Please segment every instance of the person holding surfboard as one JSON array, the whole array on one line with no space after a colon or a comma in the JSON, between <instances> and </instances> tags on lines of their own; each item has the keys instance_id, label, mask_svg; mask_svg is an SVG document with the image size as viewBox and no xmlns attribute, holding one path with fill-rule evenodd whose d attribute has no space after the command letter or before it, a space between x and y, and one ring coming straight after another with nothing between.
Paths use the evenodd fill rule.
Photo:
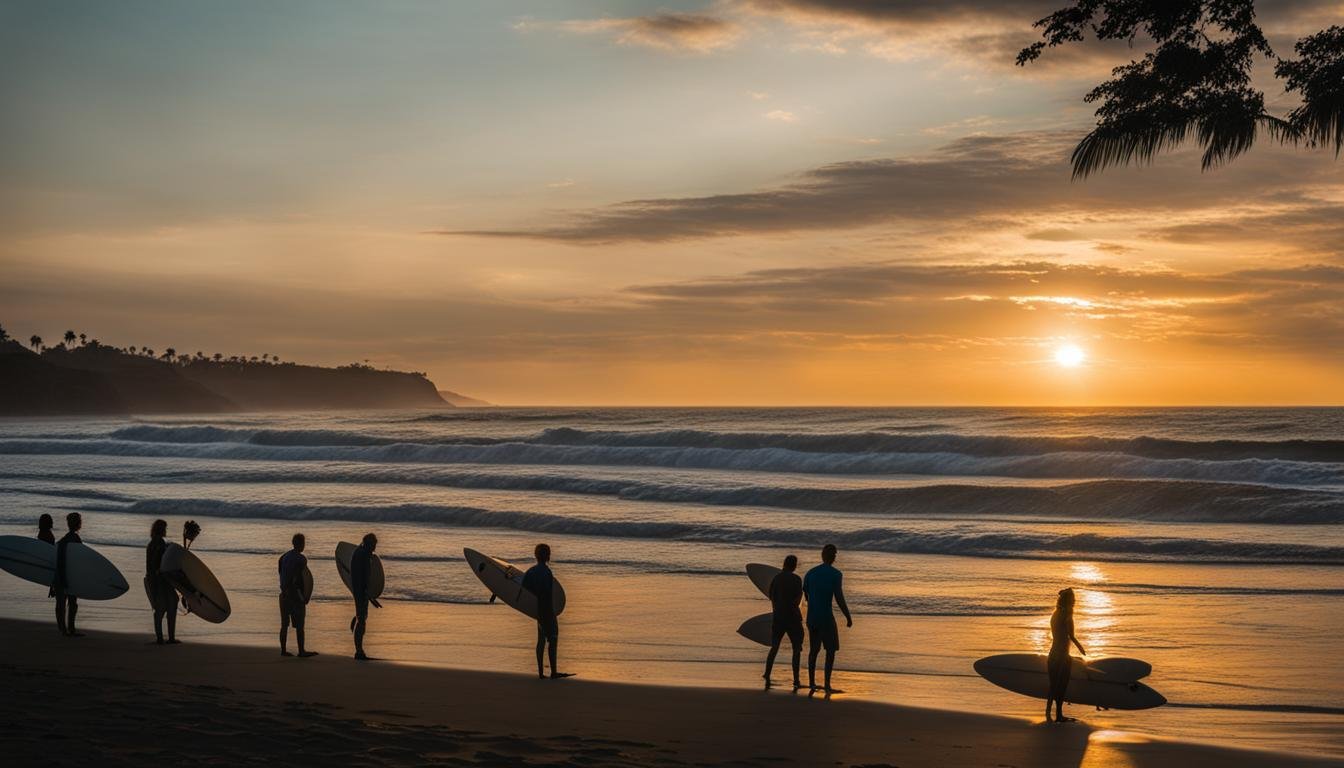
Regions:
<instances>
[{"instance_id":1,"label":"person holding surfboard","mask_svg":"<svg viewBox=\"0 0 1344 768\"><path fill-rule=\"evenodd\" d=\"M304 583L304 574L307 567L306 557L302 554L306 545L305 536L301 533L295 533L292 538L292 549L279 558L278 567L280 587L279 604L281 619L279 638L281 655L287 657L293 656L287 649L288 632L291 624L293 625L298 646L298 658L308 658L318 654L305 649L304 628L308 598Z\"/></svg>"},{"instance_id":2,"label":"person holding surfboard","mask_svg":"<svg viewBox=\"0 0 1344 768\"><path fill-rule=\"evenodd\" d=\"M369 603L381 609L378 599L369 595L370 572L372 565L373 555L377 545L377 537L371 532L363 537L361 545L355 548L350 560L351 590L355 600L356 613L352 625L356 653L354 659L368 661L369 657L364 653L362 642L365 634Z\"/></svg>"},{"instance_id":3,"label":"person holding surfboard","mask_svg":"<svg viewBox=\"0 0 1344 768\"><path fill-rule=\"evenodd\" d=\"M766 689L771 686L772 669L784 635L789 637L792 649L793 689L801 689L800 674L800 660L803 637L803 621L800 606L803 592L802 581L796 573L797 557L791 554L784 559L781 572L775 575L769 586L769 596L772 606L771 646L767 656L764 676Z\"/></svg>"},{"instance_id":4,"label":"person holding surfboard","mask_svg":"<svg viewBox=\"0 0 1344 768\"><path fill-rule=\"evenodd\" d=\"M538 543L533 551L537 563L523 575L521 586L535 596L538 604L536 657L539 679L546 679L543 662L549 644L549 657L552 680L572 676L571 673L562 673L557 671L557 657L558 621L554 604L555 578L548 564L551 557L551 550L548 544Z\"/></svg>"},{"instance_id":5,"label":"person holding surfboard","mask_svg":"<svg viewBox=\"0 0 1344 768\"><path fill-rule=\"evenodd\" d=\"M1063 716L1062 708L1070 680L1072 661L1070 654L1070 643L1076 646L1083 656L1087 655L1085 650L1074 634L1073 610L1075 602L1075 595L1072 588L1065 588L1058 591L1057 604L1050 621L1051 633L1051 646L1047 661L1049 681L1049 695L1046 700L1046 721L1051 722L1050 710L1052 701L1055 705L1056 713L1055 722L1072 722L1076 719Z\"/></svg>"},{"instance_id":6,"label":"person holding surfboard","mask_svg":"<svg viewBox=\"0 0 1344 768\"><path fill-rule=\"evenodd\" d=\"M77 532L82 528L82 516L77 512L71 512L66 517L68 532L56 543L56 570L53 587L56 599L56 619L59 631L65 636L80 637L84 635L75 630L75 619L77 611L77 597L67 594L68 583L66 570L68 545L72 543L83 543Z\"/></svg>"},{"instance_id":7,"label":"person holding surfboard","mask_svg":"<svg viewBox=\"0 0 1344 768\"><path fill-rule=\"evenodd\" d=\"M833 544L826 544L821 551L822 563L809 570L803 580L802 589L808 599L807 630L810 639L809 662L809 687L816 691L815 678L816 659L822 647L826 650L824 688L827 694L842 692L831 687L832 672L836 653L839 649L838 628L831 607L833 599L846 619L847 627L852 627L852 618L843 594L842 583L842 572L833 565L837 555L837 547Z\"/></svg>"},{"instance_id":8,"label":"person holding surfboard","mask_svg":"<svg viewBox=\"0 0 1344 768\"><path fill-rule=\"evenodd\" d=\"M146 590L152 603L156 640L156 644L180 644L175 635L177 612L177 592L171 581L162 574L161 567L167 544L166 540L167 524L165 520L159 519L154 521L151 527L151 537L146 549L146 574L145 578ZM168 631L168 640L164 640L163 625L166 616Z\"/></svg>"}]
</instances>

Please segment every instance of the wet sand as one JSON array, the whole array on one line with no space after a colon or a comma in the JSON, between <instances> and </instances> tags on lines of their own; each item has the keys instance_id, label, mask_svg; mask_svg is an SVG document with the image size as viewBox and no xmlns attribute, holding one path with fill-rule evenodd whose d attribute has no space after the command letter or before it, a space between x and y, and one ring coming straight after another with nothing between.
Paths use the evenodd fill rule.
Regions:
<instances>
[{"instance_id":1,"label":"wet sand","mask_svg":"<svg viewBox=\"0 0 1344 768\"><path fill-rule=\"evenodd\" d=\"M790 693L620 684L582 680L540 681L530 676L400 664L386 660L361 663L332 653L301 660L258 648L205 644L159 647L142 636L92 631L84 638L62 638L46 624L0 619L0 668L8 688L0 703L8 765L78 765L96 757L104 765L143 765L168 759L225 765L264 763L327 765L353 759L372 765L442 764L467 766L806 765L879 766L1075 766L1079 768L1328 765L1328 761L1141 738L1079 724L1049 725L1025 720Z\"/></svg>"}]
</instances>

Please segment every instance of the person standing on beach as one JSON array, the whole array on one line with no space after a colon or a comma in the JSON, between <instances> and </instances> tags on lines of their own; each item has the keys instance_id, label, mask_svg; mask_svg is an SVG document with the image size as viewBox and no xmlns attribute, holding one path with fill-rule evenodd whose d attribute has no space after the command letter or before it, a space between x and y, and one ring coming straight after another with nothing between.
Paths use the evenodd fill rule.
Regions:
<instances>
[{"instance_id":1,"label":"person standing on beach","mask_svg":"<svg viewBox=\"0 0 1344 768\"><path fill-rule=\"evenodd\" d=\"M37 538L42 541L55 545L56 541L53 531L54 523L52 516L44 512L39 518Z\"/></svg>"},{"instance_id":2,"label":"person standing on beach","mask_svg":"<svg viewBox=\"0 0 1344 768\"><path fill-rule=\"evenodd\" d=\"M287 649L289 626L293 625L298 646L298 658L307 658L318 654L305 650L304 628L308 598L305 590L304 575L307 564L306 558L303 554L306 542L303 533L295 533L292 538L292 549L279 558L278 567L280 588L279 603L281 622L279 637L281 655L287 657L293 656Z\"/></svg>"},{"instance_id":3,"label":"person standing on beach","mask_svg":"<svg viewBox=\"0 0 1344 768\"><path fill-rule=\"evenodd\" d=\"M807 630L810 639L809 662L809 687L816 691L815 678L816 659L823 645L826 652L824 675L826 693L841 693L832 687L831 682L835 656L839 648L838 627L831 609L832 599L837 604L846 619L847 627L852 627L852 618L843 594L842 583L842 572L833 565L837 555L837 548L832 544L826 544L821 551L822 563L808 571L803 581L802 588L808 599Z\"/></svg>"},{"instance_id":4,"label":"person standing on beach","mask_svg":"<svg viewBox=\"0 0 1344 768\"><path fill-rule=\"evenodd\" d=\"M369 660L361 645L365 634L369 603L381 609L378 601L368 595L368 586L373 554L377 545L377 537L372 533L368 533L363 538L361 545L354 550L351 557L351 588L355 601L356 614L352 622L352 629L354 634L355 652L354 658L358 660Z\"/></svg>"},{"instance_id":5,"label":"person standing on beach","mask_svg":"<svg viewBox=\"0 0 1344 768\"><path fill-rule=\"evenodd\" d=\"M67 546L72 543L83 543L77 532L82 528L82 516L76 512L71 512L66 517L68 532L56 543L56 570L53 587L56 600L56 619L58 628L63 635L71 637L80 637L84 635L76 631L75 624L77 609L77 597L65 594L68 586L66 569L67 565Z\"/></svg>"},{"instance_id":6,"label":"person standing on beach","mask_svg":"<svg viewBox=\"0 0 1344 768\"><path fill-rule=\"evenodd\" d=\"M146 569L145 584L152 603L156 644L180 644L175 635L177 612L177 593L172 583L161 572L161 564L167 544L166 540L167 524L165 520L159 519L154 521L151 527L151 537L146 549ZM169 636L165 642L163 631L163 624L166 617Z\"/></svg>"},{"instance_id":7,"label":"person standing on beach","mask_svg":"<svg viewBox=\"0 0 1344 768\"><path fill-rule=\"evenodd\" d=\"M571 673L562 673L557 671L558 620L554 608L554 592L555 578L548 564L551 557L551 550L548 544L542 543L535 546L534 555L537 563L525 573L522 580L522 588L528 590L536 597L538 606L536 656L539 679L546 679L543 661L549 643L549 657L552 680L572 676Z\"/></svg>"},{"instance_id":8,"label":"person standing on beach","mask_svg":"<svg viewBox=\"0 0 1344 768\"><path fill-rule=\"evenodd\" d=\"M1086 652L1074 634L1073 610L1075 602L1075 595L1072 588L1066 588L1058 591L1057 604L1050 621L1051 635L1051 646L1047 660L1047 669L1049 677L1049 692L1046 705L1046 721L1051 722L1050 710L1052 701L1055 705L1056 711L1055 723L1074 722L1074 718L1065 717L1062 713L1063 698L1066 694L1071 674L1072 659L1069 652L1071 643L1076 646L1082 655L1087 656Z\"/></svg>"},{"instance_id":9,"label":"person standing on beach","mask_svg":"<svg viewBox=\"0 0 1344 768\"><path fill-rule=\"evenodd\" d=\"M802 687L800 680L800 660L803 637L803 622L800 607L803 591L802 581L796 573L797 556L790 554L783 561L782 571L772 579L769 589L769 595L772 605L772 642L767 657L764 675L766 689L770 687L773 666L783 638L786 634L791 641L792 651L793 686L795 690Z\"/></svg>"}]
</instances>

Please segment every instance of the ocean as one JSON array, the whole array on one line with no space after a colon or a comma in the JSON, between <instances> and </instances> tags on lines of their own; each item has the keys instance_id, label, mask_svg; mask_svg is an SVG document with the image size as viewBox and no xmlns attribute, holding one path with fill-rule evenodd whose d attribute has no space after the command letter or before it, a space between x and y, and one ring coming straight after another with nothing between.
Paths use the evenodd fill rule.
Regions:
<instances>
[{"instance_id":1,"label":"ocean","mask_svg":"<svg viewBox=\"0 0 1344 768\"><path fill-rule=\"evenodd\" d=\"M1077 634L1090 654L1134 656L1154 664L1149 683L1171 701L1160 709L1135 712L1071 710L1093 725L1157 736L1344 757L1344 422L1344 409L797 409L493 408L439 411L0 420L0 533L32 535L39 514L84 513L84 539L121 566L133 589L117 601L82 603L80 621L87 628L151 633L150 613L139 585L150 522L163 516L175 535L188 518L204 528L193 547L230 591L235 614L221 626L182 617L178 631L187 642L275 643L275 562L296 530L306 533L316 582L308 644L323 653L349 653L349 602L331 559L336 542L377 532L388 578L385 608L373 614L366 646L378 656L406 662L531 672L534 630L525 618L488 598L461 556L466 546L525 565L536 541L549 541L570 602L561 620L561 666L590 678L682 685L758 688L765 650L735 635L740 622L769 608L741 570L747 562L779 563L790 552L811 567L824 543L836 543L855 626L843 632L835 683L853 697L1039 718L1044 704L994 688L971 670L974 659L996 653L1045 650L1052 599L1064 585L1078 590ZM47 620L52 609L45 590L0 573L0 605L5 616ZM786 652L774 679L788 680Z\"/></svg>"}]
</instances>

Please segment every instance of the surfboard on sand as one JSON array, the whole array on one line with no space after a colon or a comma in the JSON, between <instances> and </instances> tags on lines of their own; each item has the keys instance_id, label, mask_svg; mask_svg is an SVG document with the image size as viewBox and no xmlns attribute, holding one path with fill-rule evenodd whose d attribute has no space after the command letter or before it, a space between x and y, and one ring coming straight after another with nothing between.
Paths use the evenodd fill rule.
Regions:
<instances>
[{"instance_id":1,"label":"surfboard on sand","mask_svg":"<svg viewBox=\"0 0 1344 768\"><path fill-rule=\"evenodd\" d=\"M226 591L215 576L196 554L175 543L168 543L160 564L160 572L181 595L189 613L194 614L211 623L222 623L230 616L231 608Z\"/></svg>"},{"instance_id":2,"label":"surfboard on sand","mask_svg":"<svg viewBox=\"0 0 1344 768\"><path fill-rule=\"evenodd\" d=\"M1123 679L1115 673L1122 668L1130 674L1143 668L1133 664L1148 665L1132 658L1112 664L1114 668L1111 675L1086 663L1081 659L1073 657L1070 679L1064 698L1069 703L1121 710L1135 710L1152 708L1166 704L1166 698L1150 687L1133 679ZM1046 655L1041 654L1015 653L987 657L974 662L976 672L992 683L1013 692L1040 699L1047 699L1049 687Z\"/></svg>"},{"instance_id":3,"label":"surfboard on sand","mask_svg":"<svg viewBox=\"0 0 1344 768\"><path fill-rule=\"evenodd\" d=\"M772 623L773 613L764 613L748 619L740 625L737 631L739 635L751 641L767 647L771 646Z\"/></svg>"},{"instance_id":4,"label":"surfboard on sand","mask_svg":"<svg viewBox=\"0 0 1344 768\"><path fill-rule=\"evenodd\" d=\"M129 589L129 584L116 566L87 544L73 543L66 546L66 568L67 594L87 600L109 600L121 596ZM31 537L9 535L0 537L0 568L24 580L49 587L54 583L56 570L56 546Z\"/></svg>"},{"instance_id":5,"label":"surfboard on sand","mask_svg":"<svg viewBox=\"0 0 1344 768\"><path fill-rule=\"evenodd\" d=\"M522 587L522 579L525 571L507 561L489 556L469 548L464 548L464 555L472 571L489 590L495 596L509 606L534 619L540 618L537 597ZM553 597L553 607L557 616L563 612L566 601L565 592L559 581L555 580Z\"/></svg>"},{"instance_id":6,"label":"surfboard on sand","mask_svg":"<svg viewBox=\"0 0 1344 768\"><path fill-rule=\"evenodd\" d=\"M351 582L351 559L358 545L342 541L337 544L335 555L336 563L340 577L347 588L353 596L353 588ZM371 556L370 570L367 588L368 598L377 600L381 595L385 586L385 572L379 557L376 553Z\"/></svg>"}]
</instances>

